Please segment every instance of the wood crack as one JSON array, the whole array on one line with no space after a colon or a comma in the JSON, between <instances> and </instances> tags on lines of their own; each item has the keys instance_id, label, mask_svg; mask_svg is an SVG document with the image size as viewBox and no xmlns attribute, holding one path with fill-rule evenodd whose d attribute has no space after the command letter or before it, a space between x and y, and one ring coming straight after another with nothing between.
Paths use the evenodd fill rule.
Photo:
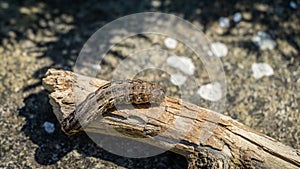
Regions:
<instances>
[{"instance_id":1,"label":"wood crack","mask_svg":"<svg viewBox=\"0 0 300 169\"><path fill-rule=\"evenodd\" d=\"M126 110L126 116L116 109L111 111L109 115L105 117L91 122L85 127L85 131L119 137L126 137L120 133L109 133L108 126L126 131L128 135L151 138L146 143L163 149L168 148L173 148L169 150L181 154L188 159L190 169L195 168L207 167L212 168L234 168L238 167L247 168L278 168L292 169L300 167L300 160L299 151L283 144L236 121L231 118L178 99L166 97L165 101L166 107L160 115L159 111L158 107L131 108ZM68 71L49 69L43 81L43 86L49 91L50 103L53 107L54 113L59 120L66 118L75 108L75 102L73 90L75 88L81 94L76 96L81 103L90 93L95 91L100 87L109 82L103 80L79 75ZM143 125L143 121L148 122Z\"/></svg>"}]
</instances>

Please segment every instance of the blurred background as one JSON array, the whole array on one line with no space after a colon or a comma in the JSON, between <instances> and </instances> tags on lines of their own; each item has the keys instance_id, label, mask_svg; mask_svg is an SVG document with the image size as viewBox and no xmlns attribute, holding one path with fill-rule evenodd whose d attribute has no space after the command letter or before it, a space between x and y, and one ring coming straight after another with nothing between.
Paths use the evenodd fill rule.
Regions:
<instances>
[{"instance_id":1,"label":"blurred background","mask_svg":"<svg viewBox=\"0 0 300 169\"><path fill-rule=\"evenodd\" d=\"M226 76L227 84L226 108L223 113L285 144L298 149L300 148L300 47L300 1L296 0L253 1L249 0L242 1L234 0L227 1L207 0L196 1L166 0L135 0L123 1L119 0L105 1L98 1L94 0L86 1L55 0L51 1L0 1L0 138L0 146L1 168L40 168L44 167L55 168L162 168L186 168L186 162L184 158L173 153L169 152L149 158L137 159L126 158L111 154L98 147L83 133L69 138L60 131L60 126L53 113L48 100L47 92L43 89L41 80L49 68L73 70L76 59L83 45L92 34L106 24L125 15L148 11L170 13L187 20L200 28L215 46L214 54L221 58ZM111 50L99 75L103 79L111 78L110 72L133 50L140 45L160 45L170 48L164 38L159 38L143 36L135 36L129 42L115 47Z\"/></svg>"}]
</instances>

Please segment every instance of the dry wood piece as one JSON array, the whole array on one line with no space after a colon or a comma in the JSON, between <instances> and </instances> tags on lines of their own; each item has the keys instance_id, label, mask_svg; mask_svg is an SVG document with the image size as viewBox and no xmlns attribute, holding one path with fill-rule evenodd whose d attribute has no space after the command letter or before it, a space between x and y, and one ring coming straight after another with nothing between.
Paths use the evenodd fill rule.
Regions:
<instances>
[{"instance_id":1,"label":"dry wood piece","mask_svg":"<svg viewBox=\"0 0 300 169\"><path fill-rule=\"evenodd\" d=\"M172 147L171 151L182 155L186 157L189 164L189 168L199 168L203 167L216 168L300 168L300 151L287 146L240 123L228 117L183 101L175 98L166 97L164 103L162 112L160 107L135 108L126 110L126 113L115 109L108 113L100 119L94 121L84 128L86 132L92 132L102 134L108 134L120 137L125 137L122 132L108 133L108 125L117 130L133 136L147 138L145 143L153 145L162 148L167 148ZM68 71L49 69L43 81L43 85L49 92L50 102L53 108L55 114L59 121L62 121L70 115L75 109L75 103L81 103L91 93L95 91L100 87L109 82L103 80L79 75ZM152 136L163 134L164 137L156 137L155 141L151 141ZM142 119L143 123L131 119L131 117ZM179 142L173 142L169 140L182 140ZM74 93L81 93L75 97ZM176 122L180 121L180 126Z\"/></svg>"},{"instance_id":2,"label":"dry wood piece","mask_svg":"<svg viewBox=\"0 0 300 169\"><path fill-rule=\"evenodd\" d=\"M78 107L68 117L64 118L61 123L63 131L67 134L74 134L80 131L92 121L96 120L99 115L102 115L112 108L116 105L127 104L147 104L145 103L154 104L160 104L163 100L165 95L163 89L156 85L145 81L139 80L121 80L108 83L102 86L95 91L89 94L84 101L80 103Z\"/></svg>"}]
</instances>

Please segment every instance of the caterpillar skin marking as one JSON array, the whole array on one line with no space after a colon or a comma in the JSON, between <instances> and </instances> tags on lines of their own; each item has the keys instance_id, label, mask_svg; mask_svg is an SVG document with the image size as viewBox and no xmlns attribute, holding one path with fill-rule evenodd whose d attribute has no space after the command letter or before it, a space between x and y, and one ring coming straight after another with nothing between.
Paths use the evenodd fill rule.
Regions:
<instances>
[{"instance_id":1,"label":"caterpillar skin marking","mask_svg":"<svg viewBox=\"0 0 300 169\"><path fill-rule=\"evenodd\" d=\"M153 103L159 105L163 101L165 97L165 93L163 89L156 84L141 80L125 80L115 81L106 84L102 86L94 92L88 95L84 101L78 105L77 109L72 112L69 116L62 120L61 125L64 132L69 135L74 134L80 131L92 121L104 113L109 109L114 107L115 105L124 104L138 104Z\"/></svg>"}]
</instances>

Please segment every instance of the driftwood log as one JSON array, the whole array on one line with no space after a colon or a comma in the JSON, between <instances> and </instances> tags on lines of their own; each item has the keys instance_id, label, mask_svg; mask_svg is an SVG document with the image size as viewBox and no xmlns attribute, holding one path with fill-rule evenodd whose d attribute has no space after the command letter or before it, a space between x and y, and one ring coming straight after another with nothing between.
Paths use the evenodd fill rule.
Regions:
<instances>
[{"instance_id":1,"label":"driftwood log","mask_svg":"<svg viewBox=\"0 0 300 169\"><path fill-rule=\"evenodd\" d=\"M132 136L141 136L151 139L153 135L158 135L163 132L165 136L160 140L158 136L155 141L146 141L145 144L150 144L162 148L172 147L170 150L187 158L189 168L199 168L203 167L214 168L283 168L300 168L300 151L285 145L238 122L229 117L214 112L180 100L175 98L166 97L165 102L165 108L162 114L157 115L157 107L153 107L132 109L128 109L125 114L117 110L113 110L105 116L99 121L95 121L86 128L85 131L102 134L108 134L119 137L125 136L122 132L123 131ZM108 82L103 80L79 75L68 71L49 69L43 81L43 86L49 91L50 103L58 120L61 121L69 115L75 108L75 102L83 101L88 94L94 91L99 87ZM106 129L108 125L121 132L111 133ZM130 118L134 116L137 119L142 119L148 123L140 123ZM181 142L172 142L167 140L175 140L180 138ZM74 98L74 87L79 94ZM174 120L179 120L181 125L176 125ZM184 137L178 138L183 135L184 132Z\"/></svg>"}]
</instances>

